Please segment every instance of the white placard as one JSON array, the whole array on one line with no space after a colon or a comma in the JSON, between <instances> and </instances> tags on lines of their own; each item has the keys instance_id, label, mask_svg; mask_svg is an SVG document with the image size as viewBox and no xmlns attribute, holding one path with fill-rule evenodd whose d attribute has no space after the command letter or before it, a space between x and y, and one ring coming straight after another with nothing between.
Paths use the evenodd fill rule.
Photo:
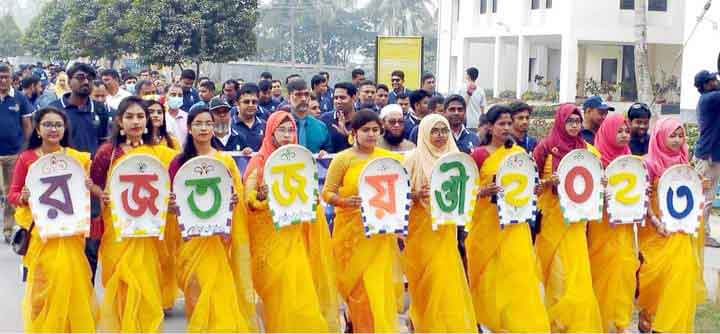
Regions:
<instances>
[{"instance_id":1,"label":"white placard","mask_svg":"<svg viewBox=\"0 0 720 334\"><path fill-rule=\"evenodd\" d=\"M369 162L362 171L359 182L359 194L361 198L361 209L363 224L367 236L384 233L407 233L410 204L410 180L406 171L399 161L385 157L375 159Z\"/></svg>"},{"instance_id":2,"label":"white placard","mask_svg":"<svg viewBox=\"0 0 720 334\"><path fill-rule=\"evenodd\" d=\"M535 192L535 188L538 182L538 176L536 164L530 155L523 151L511 154L504 158L499 167L495 179L496 184L503 190L497 195L497 204L499 219L501 226L525 222L529 223L534 221L536 215L537 199Z\"/></svg>"},{"instance_id":3,"label":"white placard","mask_svg":"<svg viewBox=\"0 0 720 334\"><path fill-rule=\"evenodd\" d=\"M205 156L199 156L185 162L178 171L173 182L173 190L176 196L176 202L179 210L178 219L182 237L187 238L197 236L230 235L232 220L231 200L233 192L233 183L231 175L223 163L216 158Z\"/></svg>"},{"instance_id":4,"label":"white placard","mask_svg":"<svg viewBox=\"0 0 720 334\"><path fill-rule=\"evenodd\" d=\"M702 189L702 180L697 172L688 164L672 166L665 171L659 180L658 186L657 197L660 211L660 218L665 227L668 232L683 232L691 234L695 234L700 223L705 200Z\"/></svg>"},{"instance_id":5,"label":"white placard","mask_svg":"<svg viewBox=\"0 0 720 334\"><path fill-rule=\"evenodd\" d=\"M602 166L600 161L594 154L587 150L583 149L578 149L570 152L561 160L557 170L557 174L560 182L557 188L558 195L564 219L568 223L572 223L583 222L602 219L603 204L604 200L603 195L603 189L601 181L602 177Z\"/></svg>"},{"instance_id":6,"label":"white placard","mask_svg":"<svg viewBox=\"0 0 720 334\"><path fill-rule=\"evenodd\" d=\"M472 220L478 190L479 174L475 161L467 154L460 152L455 152L444 155L435 162L430 178L430 200L433 231L440 225L455 225L464 226Z\"/></svg>"},{"instance_id":7,"label":"white placard","mask_svg":"<svg viewBox=\"0 0 720 334\"><path fill-rule=\"evenodd\" d=\"M269 208L276 228L280 228L302 222L313 222L316 218L315 210L318 203L318 181L316 163L310 151L303 146L291 144L283 146L275 150L265 162L263 178L268 187Z\"/></svg>"},{"instance_id":8,"label":"white placard","mask_svg":"<svg viewBox=\"0 0 720 334\"><path fill-rule=\"evenodd\" d=\"M130 154L119 159L112 171L109 183L109 187L111 199L111 210L113 217L113 225L117 233L118 240L123 238L134 237L157 237L162 240L166 220L169 197L170 182L167 168L155 157L145 154Z\"/></svg>"},{"instance_id":9,"label":"white placard","mask_svg":"<svg viewBox=\"0 0 720 334\"><path fill-rule=\"evenodd\" d=\"M72 157L62 153L53 153L41 157L30 166L24 183L30 192L29 204L35 224L41 239L71 236L76 235L89 235L91 214L90 209L90 194L85 183L86 177L85 171L80 163Z\"/></svg>"},{"instance_id":10,"label":"white placard","mask_svg":"<svg viewBox=\"0 0 720 334\"><path fill-rule=\"evenodd\" d=\"M622 224L643 223L648 209L648 198L647 194L648 180L648 174L644 164L641 158L633 155L626 155L617 158L610 163L606 169L605 173L607 180L607 210L609 223L616 224Z\"/></svg>"}]
</instances>

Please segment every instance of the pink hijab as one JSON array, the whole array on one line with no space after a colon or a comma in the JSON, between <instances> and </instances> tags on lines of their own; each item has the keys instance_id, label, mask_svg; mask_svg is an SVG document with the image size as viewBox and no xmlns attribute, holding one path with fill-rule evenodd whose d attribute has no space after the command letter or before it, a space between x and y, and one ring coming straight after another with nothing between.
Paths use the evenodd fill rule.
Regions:
<instances>
[{"instance_id":1,"label":"pink hijab","mask_svg":"<svg viewBox=\"0 0 720 334\"><path fill-rule=\"evenodd\" d=\"M615 159L620 156L632 154L628 144L619 146L616 141L618 131L622 125L630 126L622 113L613 113L606 118L601 125L595 137L595 145L601 154L601 160L604 167L606 167Z\"/></svg>"},{"instance_id":2,"label":"pink hijab","mask_svg":"<svg viewBox=\"0 0 720 334\"><path fill-rule=\"evenodd\" d=\"M645 159L645 163L652 181L661 176L667 168L677 164L685 164L689 162L688 155L688 146L684 140L679 151L672 151L672 149L666 146L665 141L675 130L682 127L681 121L673 117L667 117L661 119L656 123L651 135L648 149L648 153Z\"/></svg>"}]
</instances>

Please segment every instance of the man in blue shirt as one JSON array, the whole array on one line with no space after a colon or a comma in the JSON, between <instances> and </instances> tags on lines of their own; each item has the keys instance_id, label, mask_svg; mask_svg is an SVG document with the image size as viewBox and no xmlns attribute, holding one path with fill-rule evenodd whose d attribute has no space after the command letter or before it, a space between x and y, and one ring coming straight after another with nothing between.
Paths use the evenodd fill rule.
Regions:
<instances>
[{"instance_id":1,"label":"man in blue shirt","mask_svg":"<svg viewBox=\"0 0 720 334\"><path fill-rule=\"evenodd\" d=\"M388 104L393 104L397 103L398 95L402 94L409 95L408 90L404 86L404 78L405 76L403 71L399 70L396 70L391 73L391 80L392 90L389 95L388 100Z\"/></svg>"},{"instance_id":2,"label":"man in blue shirt","mask_svg":"<svg viewBox=\"0 0 720 334\"><path fill-rule=\"evenodd\" d=\"M651 111L647 104L643 103L635 103L628 109L628 118L631 130L631 138L629 144L631 151L633 155L642 156L647 155L649 143L650 136L648 132L651 115Z\"/></svg>"},{"instance_id":3,"label":"man in blue shirt","mask_svg":"<svg viewBox=\"0 0 720 334\"><path fill-rule=\"evenodd\" d=\"M195 104L200 101L200 99L197 90L193 87L196 77L196 73L190 69L186 69L181 72L180 83L183 89L183 106L179 109L185 110L189 110Z\"/></svg>"},{"instance_id":4,"label":"man in blue shirt","mask_svg":"<svg viewBox=\"0 0 720 334\"><path fill-rule=\"evenodd\" d=\"M246 83L240 88L236 105L238 109L237 121L235 122L233 127L239 135L244 137L246 146L241 148L244 154L248 155L259 150L261 146L263 138L265 126L265 122L257 116L258 108L257 109L259 87L253 83Z\"/></svg>"},{"instance_id":5,"label":"man in blue shirt","mask_svg":"<svg viewBox=\"0 0 720 334\"><path fill-rule=\"evenodd\" d=\"M518 145L524 148L527 153L533 154L534 149L537 144L537 140L535 138L528 135L530 116L533 110L531 106L521 101L518 101L510 104L512 120L512 128L511 130L513 138Z\"/></svg>"},{"instance_id":6,"label":"man in blue shirt","mask_svg":"<svg viewBox=\"0 0 720 334\"><path fill-rule=\"evenodd\" d=\"M71 92L64 95L49 105L65 111L72 127L70 145L77 150L85 152L89 152L93 155L101 143L108 138L109 134L108 128L110 115L103 104L95 102L90 98L91 88L91 83L96 77L96 72L90 65L83 63L75 63L67 72Z\"/></svg>"},{"instance_id":7,"label":"man in blue shirt","mask_svg":"<svg viewBox=\"0 0 720 334\"><path fill-rule=\"evenodd\" d=\"M459 95L451 95L445 100L444 107L444 115L448 121L454 138L457 145L458 149L465 153L470 154L474 148L480 145L480 141L477 135L473 132L465 128L466 106L464 98Z\"/></svg>"},{"instance_id":8,"label":"man in blue shirt","mask_svg":"<svg viewBox=\"0 0 720 334\"><path fill-rule=\"evenodd\" d=\"M350 122L354 116L356 111L355 106L353 102L357 92L355 87L352 83L346 82L335 84L334 91L334 102L335 110L324 113L319 117L323 121L330 133L330 138L331 144L328 153L337 153L351 147L348 138L351 129Z\"/></svg>"},{"instance_id":9,"label":"man in blue shirt","mask_svg":"<svg viewBox=\"0 0 720 334\"><path fill-rule=\"evenodd\" d=\"M697 115L699 130L699 137L695 145L694 160L694 164L696 169L703 178L710 180L712 185L705 195L708 202L713 201L716 195L718 178L720 175L720 125L717 120L720 120L720 90L718 90L718 84L717 73L711 73L705 70L696 74L694 84L701 95L697 107ZM705 224L705 245L711 247L720 248L720 243L710 236L710 224ZM708 222L710 211L708 206L703 212L704 221Z\"/></svg>"},{"instance_id":10,"label":"man in blue shirt","mask_svg":"<svg viewBox=\"0 0 720 334\"><path fill-rule=\"evenodd\" d=\"M0 130L0 176L0 196L3 200L0 203L4 207L3 222L3 229L5 241L9 243L9 239L14 223L14 211L13 207L7 204L6 197L8 193L11 182L11 177L16 159L17 155L32 131L32 125L31 116L33 111L32 107L25 96L11 87L12 83L12 75L10 67L4 64L0 63Z\"/></svg>"},{"instance_id":11,"label":"man in blue shirt","mask_svg":"<svg viewBox=\"0 0 720 334\"><path fill-rule=\"evenodd\" d=\"M591 96L583 103L583 128L580 133L582 137L587 143L594 144L594 140L595 134L606 117L609 111L614 111L615 109L604 102L600 96Z\"/></svg>"},{"instance_id":12,"label":"man in blue shirt","mask_svg":"<svg viewBox=\"0 0 720 334\"><path fill-rule=\"evenodd\" d=\"M292 114L295 119L297 127L298 144L304 146L313 153L318 153L323 156L330 148L330 138L328 130L325 124L321 121L309 114L309 99L310 93L304 79L300 78L291 81L287 84L288 98Z\"/></svg>"},{"instance_id":13,"label":"man in blue shirt","mask_svg":"<svg viewBox=\"0 0 720 334\"><path fill-rule=\"evenodd\" d=\"M431 73L426 73L422 75L421 80L421 84L422 82L421 88L430 94L431 98L437 97L441 97L442 98L443 96L437 92L435 88L436 84L436 80L435 76Z\"/></svg>"},{"instance_id":14,"label":"man in blue shirt","mask_svg":"<svg viewBox=\"0 0 720 334\"><path fill-rule=\"evenodd\" d=\"M366 109L370 109L375 112L379 114L380 110L375 103L374 96L376 92L376 88L375 83L369 80L363 80L358 83L357 88L357 100L355 104L355 110Z\"/></svg>"},{"instance_id":15,"label":"man in blue shirt","mask_svg":"<svg viewBox=\"0 0 720 334\"><path fill-rule=\"evenodd\" d=\"M40 82L40 78L34 75L32 75L22 79L20 82L20 88L23 94L28 100L34 111L38 109L38 101L41 94L43 90Z\"/></svg>"},{"instance_id":16,"label":"man in blue shirt","mask_svg":"<svg viewBox=\"0 0 720 334\"><path fill-rule=\"evenodd\" d=\"M320 110L321 113L325 113L333 110L333 105L332 94L327 94L328 89L328 85L327 81L324 76L320 75L314 75L311 80L311 88L319 104Z\"/></svg>"},{"instance_id":17,"label":"man in blue shirt","mask_svg":"<svg viewBox=\"0 0 720 334\"><path fill-rule=\"evenodd\" d=\"M245 147L247 147L244 136L239 135L236 130L232 127L232 122L230 114L230 107L228 103L224 101L219 97L213 97L209 103L198 103L192 107L190 113L194 111L208 110L213 116L214 125L213 127L214 135L212 140L214 146L219 148L224 151L238 151Z\"/></svg>"},{"instance_id":18,"label":"man in blue shirt","mask_svg":"<svg viewBox=\"0 0 720 334\"><path fill-rule=\"evenodd\" d=\"M277 108L281 103L272 97L272 84L270 80L261 80L258 84L258 90L259 88L258 97L257 116L266 121L269 117Z\"/></svg>"},{"instance_id":19,"label":"man in blue shirt","mask_svg":"<svg viewBox=\"0 0 720 334\"><path fill-rule=\"evenodd\" d=\"M412 126L411 133L409 140L416 144L417 144L417 135L420 121L431 112L428 107L428 103L430 95L425 91L421 89L410 92L410 104L412 108L406 116L406 126L410 125Z\"/></svg>"}]
</instances>

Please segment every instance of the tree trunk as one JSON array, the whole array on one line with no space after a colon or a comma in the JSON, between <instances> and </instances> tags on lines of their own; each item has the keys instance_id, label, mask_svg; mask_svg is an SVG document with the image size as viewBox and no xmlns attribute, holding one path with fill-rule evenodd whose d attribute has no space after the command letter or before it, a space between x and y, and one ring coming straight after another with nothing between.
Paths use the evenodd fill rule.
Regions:
<instances>
[{"instance_id":1,"label":"tree trunk","mask_svg":"<svg viewBox=\"0 0 720 334\"><path fill-rule=\"evenodd\" d=\"M656 119L658 115L658 111L652 106L653 102L651 77L649 68L647 38L647 0L635 0L635 64L636 80L638 95L638 101L645 103L651 106L652 114L652 118Z\"/></svg>"},{"instance_id":2,"label":"tree trunk","mask_svg":"<svg viewBox=\"0 0 720 334\"><path fill-rule=\"evenodd\" d=\"M324 24L323 20L326 19L321 15L317 15L319 29L318 38L319 43L318 46L319 46L318 51L318 67L319 65L323 65L325 64L324 55L324 47L323 43L324 37L323 39L324 30L323 26ZM323 12L319 7L318 13L323 13Z\"/></svg>"}]
</instances>

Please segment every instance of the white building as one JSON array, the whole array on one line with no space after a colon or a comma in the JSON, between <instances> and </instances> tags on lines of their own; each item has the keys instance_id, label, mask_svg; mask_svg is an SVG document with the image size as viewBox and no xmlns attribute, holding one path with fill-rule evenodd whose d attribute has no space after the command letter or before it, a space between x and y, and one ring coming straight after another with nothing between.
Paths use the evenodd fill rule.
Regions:
<instances>
[{"instance_id":1,"label":"white building","mask_svg":"<svg viewBox=\"0 0 720 334\"><path fill-rule=\"evenodd\" d=\"M634 64L634 0L440 0L440 7L438 53L438 90L446 92L456 92L464 82L465 69L472 66L478 68L480 75L479 86L492 90L495 97L506 91L513 91L518 98L526 91L540 89L534 79L538 76L553 82L562 102L575 101L576 96L586 96L584 81L591 78L597 82L624 83L623 88L613 96L629 101L636 99ZM716 65L703 60L691 61L679 57L688 27L692 27L706 0L648 0L648 19L649 66L656 78L675 76L679 78L682 71L689 73L680 79L683 89L692 88L692 78L699 68L715 69ZM701 25L690 44L686 54L706 53L716 60L720 37L710 24ZM720 2L712 11L720 13ZM691 100L688 96L687 105L693 108Z\"/></svg>"}]
</instances>

